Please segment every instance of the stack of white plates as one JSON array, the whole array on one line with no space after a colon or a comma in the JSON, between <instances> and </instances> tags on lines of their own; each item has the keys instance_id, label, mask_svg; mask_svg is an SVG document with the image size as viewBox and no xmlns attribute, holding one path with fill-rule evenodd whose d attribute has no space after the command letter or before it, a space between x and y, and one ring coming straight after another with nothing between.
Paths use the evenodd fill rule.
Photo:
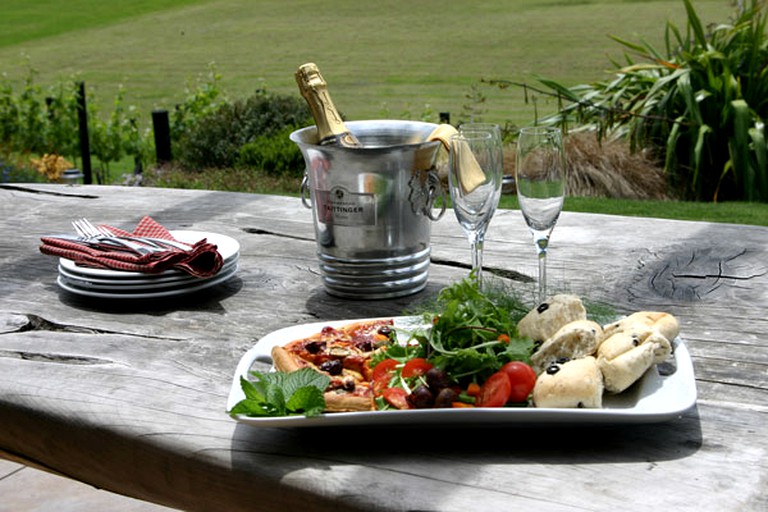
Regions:
<instances>
[{"instance_id":1,"label":"stack of white plates","mask_svg":"<svg viewBox=\"0 0 768 512\"><path fill-rule=\"evenodd\" d=\"M219 272L208 278L198 278L179 270L169 270L156 274L101 269L78 266L71 260L60 257L58 283L60 287L70 292L84 296L104 298L133 299L146 299L185 295L226 281L236 273L239 267L239 244L235 239L220 234L194 231L170 231L177 240L188 243L194 243L204 238L209 242L216 245L223 259L223 265Z\"/></svg>"}]
</instances>

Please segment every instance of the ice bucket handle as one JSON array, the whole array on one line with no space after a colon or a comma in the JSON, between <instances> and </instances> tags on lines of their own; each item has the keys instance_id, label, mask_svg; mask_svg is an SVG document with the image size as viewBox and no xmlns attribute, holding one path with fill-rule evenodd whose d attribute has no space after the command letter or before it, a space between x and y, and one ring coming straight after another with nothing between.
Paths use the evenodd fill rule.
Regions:
<instances>
[{"instance_id":1,"label":"ice bucket handle","mask_svg":"<svg viewBox=\"0 0 768 512\"><path fill-rule=\"evenodd\" d=\"M424 212L430 220L437 221L442 218L446 210L446 201L445 192L437 172L433 169L428 171L427 180L427 202L424 209ZM441 208L436 215L433 211L434 203L437 198L441 198Z\"/></svg>"},{"instance_id":2,"label":"ice bucket handle","mask_svg":"<svg viewBox=\"0 0 768 512\"><path fill-rule=\"evenodd\" d=\"M305 173L302 182L301 181L300 193L302 204L307 208L311 210L312 206L310 194L309 179L308 174Z\"/></svg>"}]
</instances>

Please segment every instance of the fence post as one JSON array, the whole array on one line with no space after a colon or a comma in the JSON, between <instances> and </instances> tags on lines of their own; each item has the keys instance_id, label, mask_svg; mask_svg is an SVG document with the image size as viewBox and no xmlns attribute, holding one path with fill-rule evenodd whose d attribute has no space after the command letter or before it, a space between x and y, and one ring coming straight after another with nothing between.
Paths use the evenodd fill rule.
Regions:
<instances>
[{"instance_id":1,"label":"fence post","mask_svg":"<svg viewBox=\"0 0 768 512\"><path fill-rule=\"evenodd\" d=\"M86 101L85 82L78 82L77 107L78 113L79 131L80 147L82 164L83 180L83 184L93 184L92 175L88 126Z\"/></svg>"},{"instance_id":2,"label":"fence post","mask_svg":"<svg viewBox=\"0 0 768 512\"><path fill-rule=\"evenodd\" d=\"M152 115L157 164L161 165L172 161L169 116L168 110L160 110L153 110Z\"/></svg>"}]
</instances>

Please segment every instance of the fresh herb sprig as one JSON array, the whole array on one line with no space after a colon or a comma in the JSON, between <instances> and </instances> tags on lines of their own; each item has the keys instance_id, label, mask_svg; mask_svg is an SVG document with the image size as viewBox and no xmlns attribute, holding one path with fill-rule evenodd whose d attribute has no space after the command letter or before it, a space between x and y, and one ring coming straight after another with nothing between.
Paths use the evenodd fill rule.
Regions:
<instances>
[{"instance_id":1,"label":"fresh herb sprig","mask_svg":"<svg viewBox=\"0 0 768 512\"><path fill-rule=\"evenodd\" d=\"M322 413L325 408L324 392L330 382L330 377L309 368L304 368L293 372L272 372L268 373L251 372L255 380L247 379L241 376L240 383L246 398L237 403L229 413L257 417L303 415L309 417L316 416Z\"/></svg>"}]
</instances>

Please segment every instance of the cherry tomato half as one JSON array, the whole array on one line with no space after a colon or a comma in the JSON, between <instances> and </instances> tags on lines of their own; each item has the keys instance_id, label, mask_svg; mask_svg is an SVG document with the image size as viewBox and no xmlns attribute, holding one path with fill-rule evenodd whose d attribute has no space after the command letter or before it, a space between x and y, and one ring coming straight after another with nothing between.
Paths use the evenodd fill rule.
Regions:
<instances>
[{"instance_id":1,"label":"cherry tomato half","mask_svg":"<svg viewBox=\"0 0 768 512\"><path fill-rule=\"evenodd\" d=\"M512 388L510 381L506 373L502 371L498 371L490 376L481 387L476 403L477 407L501 407L505 405L509 399Z\"/></svg>"},{"instance_id":2,"label":"cherry tomato half","mask_svg":"<svg viewBox=\"0 0 768 512\"><path fill-rule=\"evenodd\" d=\"M508 401L513 402L523 402L527 400L534 387L537 377L535 372L528 364L518 361L514 361L504 364L500 371L506 374L509 379L511 387L511 392Z\"/></svg>"},{"instance_id":3,"label":"cherry tomato half","mask_svg":"<svg viewBox=\"0 0 768 512\"><path fill-rule=\"evenodd\" d=\"M374 368L372 374L372 385L375 396L379 396L388 386L396 367L400 363L393 359L385 359L377 364Z\"/></svg>"},{"instance_id":4,"label":"cherry tomato half","mask_svg":"<svg viewBox=\"0 0 768 512\"><path fill-rule=\"evenodd\" d=\"M407 400L407 392L402 388L385 388L382 393L384 398L389 404L398 409L409 409L410 407Z\"/></svg>"},{"instance_id":5,"label":"cherry tomato half","mask_svg":"<svg viewBox=\"0 0 768 512\"><path fill-rule=\"evenodd\" d=\"M414 358L409 360L405 363L404 367L401 373L402 377L406 378L410 378L420 376L425 374L429 370L434 366L423 358Z\"/></svg>"}]
</instances>

